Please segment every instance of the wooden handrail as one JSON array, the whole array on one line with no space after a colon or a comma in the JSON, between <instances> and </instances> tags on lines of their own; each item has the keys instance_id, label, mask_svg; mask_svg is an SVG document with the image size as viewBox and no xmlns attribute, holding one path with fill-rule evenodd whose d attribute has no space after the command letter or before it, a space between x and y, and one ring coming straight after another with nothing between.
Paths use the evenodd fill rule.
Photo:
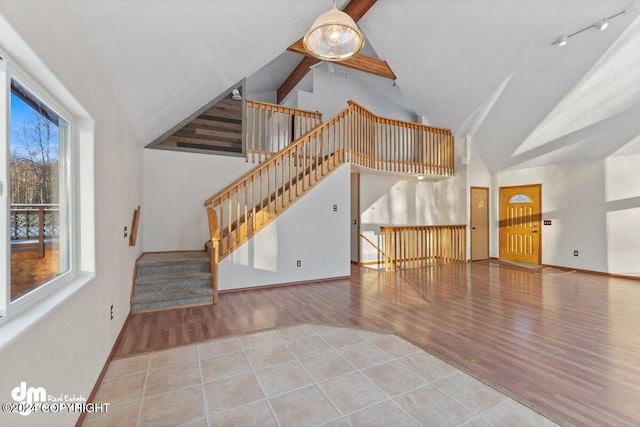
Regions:
<instances>
[{"instance_id":1,"label":"wooden handrail","mask_svg":"<svg viewBox=\"0 0 640 427\"><path fill-rule=\"evenodd\" d=\"M466 225L445 225L433 226L420 225L416 226L389 226L380 228L384 241L384 250L389 256L389 262L385 262L385 270L389 271L399 268L414 268L466 261Z\"/></svg>"},{"instance_id":2,"label":"wooden handrail","mask_svg":"<svg viewBox=\"0 0 640 427\"><path fill-rule=\"evenodd\" d=\"M390 123L394 123L400 126L411 128L421 129L428 130L436 132L441 132L447 134L451 134L451 130L444 128L436 127L428 125L396 119L387 118L378 116L374 113L352 100L348 100L348 105L353 105L356 111L360 111L375 117L378 122Z\"/></svg>"},{"instance_id":3,"label":"wooden handrail","mask_svg":"<svg viewBox=\"0 0 640 427\"><path fill-rule=\"evenodd\" d=\"M246 104L248 108L256 108L268 110L271 110L288 114L292 114L319 119L320 121L322 118L322 113L315 111L301 109L270 103L259 101L251 100L247 100Z\"/></svg>"},{"instance_id":4,"label":"wooden handrail","mask_svg":"<svg viewBox=\"0 0 640 427\"><path fill-rule=\"evenodd\" d=\"M245 127L244 140L246 161L261 162L300 137L322 122L322 116L320 112L300 109L257 101L247 100L245 114Z\"/></svg>"}]
</instances>

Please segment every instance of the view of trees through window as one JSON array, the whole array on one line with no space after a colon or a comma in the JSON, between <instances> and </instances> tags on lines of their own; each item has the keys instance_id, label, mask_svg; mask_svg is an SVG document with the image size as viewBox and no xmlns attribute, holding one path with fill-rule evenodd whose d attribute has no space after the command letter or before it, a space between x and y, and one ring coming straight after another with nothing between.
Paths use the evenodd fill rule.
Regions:
<instances>
[{"instance_id":1,"label":"view of trees through window","mask_svg":"<svg viewBox=\"0 0 640 427\"><path fill-rule=\"evenodd\" d=\"M60 250L61 223L60 219L61 175L61 128L65 129L69 125L41 101L18 83L12 80L10 120L10 199L11 277L11 301L50 281L66 270L65 262L61 263Z\"/></svg>"},{"instance_id":2,"label":"view of trees through window","mask_svg":"<svg viewBox=\"0 0 640 427\"><path fill-rule=\"evenodd\" d=\"M49 204L58 203L58 158L59 148L58 127L46 118L31 109L17 96L12 95L12 105L23 104L18 107L27 112L32 112L16 120L12 120L11 159L11 199L13 203L24 204Z\"/></svg>"}]
</instances>

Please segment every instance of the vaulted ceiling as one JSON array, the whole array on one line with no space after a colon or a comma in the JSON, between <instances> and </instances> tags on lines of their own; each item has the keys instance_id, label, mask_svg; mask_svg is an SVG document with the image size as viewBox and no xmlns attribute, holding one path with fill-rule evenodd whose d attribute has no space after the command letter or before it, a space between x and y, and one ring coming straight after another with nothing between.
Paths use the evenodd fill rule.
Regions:
<instances>
[{"instance_id":1,"label":"vaulted ceiling","mask_svg":"<svg viewBox=\"0 0 640 427\"><path fill-rule=\"evenodd\" d=\"M605 32L591 29L574 36L566 47L552 46L559 36L575 32L624 9L631 0L482 0L378 0L358 22L372 49L389 64L402 91L416 113L425 117L431 125L450 128L455 135L467 135L491 170L600 159L610 155L640 151L640 22L638 10L614 18ZM317 16L331 7L332 1L286 0L181 0L68 0L121 104L142 144L146 145L236 83L261 69L299 40ZM342 8L349 2L340 0L337 7ZM288 52L288 63L296 64L292 56Z\"/></svg>"}]
</instances>

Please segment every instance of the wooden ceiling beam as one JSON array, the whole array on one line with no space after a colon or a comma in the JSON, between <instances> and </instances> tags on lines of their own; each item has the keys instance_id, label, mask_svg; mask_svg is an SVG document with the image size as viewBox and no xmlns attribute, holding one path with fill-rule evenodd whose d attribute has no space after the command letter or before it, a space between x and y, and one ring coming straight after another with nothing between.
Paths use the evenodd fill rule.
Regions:
<instances>
[{"instance_id":1,"label":"wooden ceiling beam","mask_svg":"<svg viewBox=\"0 0 640 427\"><path fill-rule=\"evenodd\" d=\"M283 84L278 88L277 93L277 103L280 104L284 99L305 76L308 72L310 67L321 61L319 59L309 56L305 56L303 59L287 78Z\"/></svg>"},{"instance_id":2,"label":"wooden ceiling beam","mask_svg":"<svg viewBox=\"0 0 640 427\"><path fill-rule=\"evenodd\" d=\"M368 11L376 2L378 0L352 0L344 7L343 12L347 13L354 21L358 22Z\"/></svg>"},{"instance_id":3,"label":"wooden ceiling beam","mask_svg":"<svg viewBox=\"0 0 640 427\"><path fill-rule=\"evenodd\" d=\"M321 61L309 55L304 48L302 42L302 38L288 48L290 50L306 56L287 78L277 91L277 103L280 103L302 79L309 70L309 67ZM348 60L339 62L341 65L393 79L395 79L395 76L386 62L378 59L359 54ZM360 20L375 3L378 0L351 0L345 7L343 11L353 18L356 22ZM303 51L295 50L299 45Z\"/></svg>"}]
</instances>

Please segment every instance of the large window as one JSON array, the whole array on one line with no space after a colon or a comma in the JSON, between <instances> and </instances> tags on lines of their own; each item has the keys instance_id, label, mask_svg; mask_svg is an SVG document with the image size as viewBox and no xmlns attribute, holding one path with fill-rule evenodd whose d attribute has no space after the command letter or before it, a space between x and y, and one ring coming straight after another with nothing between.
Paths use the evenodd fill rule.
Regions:
<instances>
[{"instance_id":1,"label":"large window","mask_svg":"<svg viewBox=\"0 0 640 427\"><path fill-rule=\"evenodd\" d=\"M3 248L0 263L1 281L0 316L36 299L48 290L52 289L72 273L73 248L71 242L73 195L71 183L72 117L42 89L2 59L2 114L5 127L0 138L0 167L2 184L2 210L3 228L0 232Z\"/></svg>"}]
</instances>

